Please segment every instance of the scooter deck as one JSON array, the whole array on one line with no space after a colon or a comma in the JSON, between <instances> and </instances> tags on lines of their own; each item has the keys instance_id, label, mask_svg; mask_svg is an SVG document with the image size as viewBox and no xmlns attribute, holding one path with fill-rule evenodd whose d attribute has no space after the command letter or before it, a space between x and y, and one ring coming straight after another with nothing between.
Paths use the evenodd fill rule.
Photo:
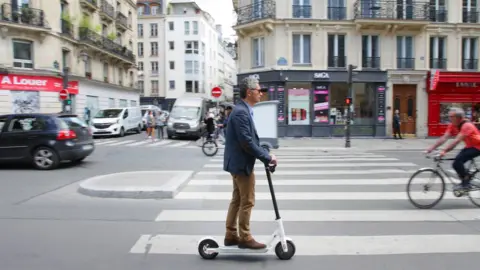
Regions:
<instances>
[{"instance_id":1,"label":"scooter deck","mask_svg":"<svg viewBox=\"0 0 480 270\"><path fill-rule=\"evenodd\" d=\"M262 249L249 249L247 248L243 249L239 248L236 246L222 246L218 248L207 248L207 252L216 252L220 254L235 254L254 253L267 253L272 248L267 246L266 248Z\"/></svg>"}]
</instances>

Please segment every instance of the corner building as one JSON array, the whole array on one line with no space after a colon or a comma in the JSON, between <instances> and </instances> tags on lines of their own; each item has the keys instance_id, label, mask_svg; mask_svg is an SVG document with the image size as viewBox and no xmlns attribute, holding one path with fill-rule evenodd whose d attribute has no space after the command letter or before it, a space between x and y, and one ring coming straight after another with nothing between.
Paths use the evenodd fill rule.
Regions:
<instances>
[{"instance_id":1,"label":"corner building","mask_svg":"<svg viewBox=\"0 0 480 270\"><path fill-rule=\"evenodd\" d=\"M473 95L480 79L478 71L478 32L480 25L477 0L432 0L428 1L366 0L318 0L232 0L238 17L234 28L238 35L238 81L247 76L256 76L263 86L269 88L267 99L280 101L278 123L280 136L302 136L307 137L344 136L347 107L344 102L348 95L347 76L347 65L357 66L353 79L353 113L352 136L371 136L380 137L391 136L393 113L397 108L401 113L402 133L416 137L437 136L445 129L443 111L459 102L475 110L474 102L480 99ZM429 87L433 77L429 74L437 74L438 88ZM467 85L466 77L470 78Z\"/></svg>"},{"instance_id":2,"label":"corner building","mask_svg":"<svg viewBox=\"0 0 480 270\"><path fill-rule=\"evenodd\" d=\"M0 0L0 54L2 58L0 65L0 114L30 112L53 113L60 112L62 108L59 93L63 88L64 68L68 66L69 94L72 104L72 111L83 117L86 106L90 109L93 116L98 110L112 107L139 106L139 92L136 86L135 52L136 48L136 6L133 0Z\"/></svg>"}]
</instances>

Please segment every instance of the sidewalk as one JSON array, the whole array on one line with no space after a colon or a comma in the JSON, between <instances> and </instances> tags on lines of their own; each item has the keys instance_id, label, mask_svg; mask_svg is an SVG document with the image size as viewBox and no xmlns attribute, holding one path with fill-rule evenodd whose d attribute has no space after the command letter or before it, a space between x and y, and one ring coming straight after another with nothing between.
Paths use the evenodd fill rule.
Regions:
<instances>
[{"instance_id":1,"label":"sidewalk","mask_svg":"<svg viewBox=\"0 0 480 270\"><path fill-rule=\"evenodd\" d=\"M351 138L351 149L372 150L417 150L421 151L432 145L437 139L410 139L396 140L392 139L358 138ZM295 149L322 148L328 149L337 148L345 148L345 138L281 138L279 141L280 149L285 148Z\"/></svg>"}]
</instances>

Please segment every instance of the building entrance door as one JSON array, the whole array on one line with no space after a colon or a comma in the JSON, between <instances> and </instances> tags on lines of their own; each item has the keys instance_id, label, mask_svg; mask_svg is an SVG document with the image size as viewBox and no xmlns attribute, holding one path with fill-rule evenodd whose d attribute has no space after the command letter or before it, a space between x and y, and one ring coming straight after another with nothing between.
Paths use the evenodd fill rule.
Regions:
<instances>
[{"instance_id":1,"label":"building entrance door","mask_svg":"<svg viewBox=\"0 0 480 270\"><path fill-rule=\"evenodd\" d=\"M416 111L417 113L416 104L416 85L394 85L393 87L394 107L394 112L399 109L400 116L401 126L400 130L402 134L407 134L416 135Z\"/></svg>"}]
</instances>

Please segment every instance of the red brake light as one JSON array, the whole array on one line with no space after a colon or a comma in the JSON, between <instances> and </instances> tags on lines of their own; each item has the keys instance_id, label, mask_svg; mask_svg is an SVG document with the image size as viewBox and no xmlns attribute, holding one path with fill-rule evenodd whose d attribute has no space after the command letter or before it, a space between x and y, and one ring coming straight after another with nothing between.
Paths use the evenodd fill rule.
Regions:
<instances>
[{"instance_id":1,"label":"red brake light","mask_svg":"<svg viewBox=\"0 0 480 270\"><path fill-rule=\"evenodd\" d=\"M57 140L68 140L77 138L77 137L76 133L72 130L60 130L57 135Z\"/></svg>"}]
</instances>

